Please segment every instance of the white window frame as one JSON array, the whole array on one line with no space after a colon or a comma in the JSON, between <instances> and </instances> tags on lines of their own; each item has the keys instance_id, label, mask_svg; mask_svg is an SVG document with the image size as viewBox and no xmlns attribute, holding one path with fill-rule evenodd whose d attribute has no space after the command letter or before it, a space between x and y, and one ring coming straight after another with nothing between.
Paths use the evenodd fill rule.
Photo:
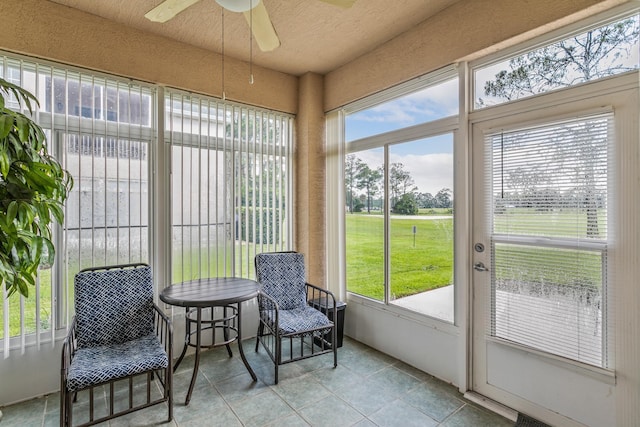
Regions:
<instances>
[{"instance_id":1,"label":"white window frame","mask_svg":"<svg viewBox=\"0 0 640 427\"><path fill-rule=\"evenodd\" d=\"M527 53L543 47L613 23L640 13L639 7L631 2L608 10L604 12L570 24L546 33L514 46L499 50L493 54L487 55L477 60L469 62L468 98L469 114L476 113L502 105L514 104L525 98L521 98L479 109L475 108L475 95L476 87L475 70L493 65ZM559 88L544 93L555 92L564 89ZM578 84L579 86L591 83L596 80ZM537 95L525 97L528 99L536 97ZM634 73L637 71L630 71L625 74Z\"/></svg>"},{"instance_id":2,"label":"white window frame","mask_svg":"<svg viewBox=\"0 0 640 427\"><path fill-rule=\"evenodd\" d=\"M466 317L460 314L458 308L458 300L462 290L461 282L465 275L460 273L459 260L466 259L460 240L461 236L457 230L463 216L454 215L454 318L453 323L393 304L389 302L388 269L385 265L385 300L380 301L349 292L346 288L346 246L344 200L344 158L348 154L373 148L385 147L449 133L453 134L454 144L454 195L463 184L465 173L457 167L459 163L456 159L463 153L464 134L460 132L461 117L465 118L463 101L468 96L464 90L465 84L466 67L457 65L448 66L365 98L328 113L327 120L327 177L326 182L327 188L339 188L332 197L328 197L327 222L327 262L328 270L327 279L330 286L334 282L333 289L343 299L348 299L372 308L388 311L402 318L455 334L457 324ZM458 78L459 92L459 114L351 141L345 143L345 116L439 84L453 78ZM454 199L455 212L466 210L465 203ZM385 170L389 170L388 155L385 155ZM336 174L328 172L336 169Z\"/></svg>"}]
</instances>

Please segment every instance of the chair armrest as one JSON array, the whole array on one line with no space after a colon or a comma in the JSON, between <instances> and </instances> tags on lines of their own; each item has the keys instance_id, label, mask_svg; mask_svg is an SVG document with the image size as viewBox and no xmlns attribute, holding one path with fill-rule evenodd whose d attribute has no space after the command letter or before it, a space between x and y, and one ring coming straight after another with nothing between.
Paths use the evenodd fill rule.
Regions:
<instances>
[{"instance_id":1,"label":"chair armrest","mask_svg":"<svg viewBox=\"0 0 640 427\"><path fill-rule=\"evenodd\" d=\"M279 307L277 302L274 298L260 290L258 293L258 299L260 311L272 310L279 311Z\"/></svg>"},{"instance_id":2,"label":"chair armrest","mask_svg":"<svg viewBox=\"0 0 640 427\"><path fill-rule=\"evenodd\" d=\"M279 323L279 306L277 302L274 298L260 290L258 293L259 318L261 323L265 325L272 330L277 340L280 334ZM267 312L272 312L271 317Z\"/></svg>"},{"instance_id":3,"label":"chair armrest","mask_svg":"<svg viewBox=\"0 0 640 427\"><path fill-rule=\"evenodd\" d=\"M332 292L306 282L307 294L307 301L309 305L321 311L321 306L328 310L333 310L333 313L335 313L337 308L336 300L334 295Z\"/></svg>"},{"instance_id":4,"label":"chair armrest","mask_svg":"<svg viewBox=\"0 0 640 427\"><path fill-rule=\"evenodd\" d=\"M173 326L171 321L167 315L155 304L153 304L154 312L154 326L156 335L164 347L169 359L170 365L172 360L173 340Z\"/></svg>"},{"instance_id":5,"label":"chair armrest","mask_svg":"<svg viewBox=\"0 0 640 427\"><path fill-rule=\"evenodd\" d=\"M74 355L77 348L76 333L76 320L75 315L72 319L67 335L63 342L62 354L61 363L61 377L63 382L62 385L66 384L67 377L69 368Z\"/></svg>"}]
</instances>

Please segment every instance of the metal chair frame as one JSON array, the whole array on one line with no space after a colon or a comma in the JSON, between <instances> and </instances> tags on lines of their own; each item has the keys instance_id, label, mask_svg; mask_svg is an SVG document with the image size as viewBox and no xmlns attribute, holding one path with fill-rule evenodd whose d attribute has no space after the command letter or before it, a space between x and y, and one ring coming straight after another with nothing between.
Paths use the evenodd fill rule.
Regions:
<instances>
[{"instance_id":1,"label":"metal chair frame","mask_svg":"<svg viewBox=\"0 0 640 427\"><path fill-rule=\"evenodd\" d=\"M73 317L68 333L63 345L61 364L60 421L61 426L72 426L73 416L73 404L77 402L77 395L79 391L89 390L89 421L78 426L82 427L94 425L106 421L152 406L167 402L168 408L168 414L167 423L173 419L173 387L172 389L173 328L169 318L154 302L153 307L154 333L162 345L168 357L168 364L167 368L146 371L94 384L82 389L70 391L67 386L68 375L71 364L78 349L78 342L76 322L76 316ZM128 408L115 412L114 401L115 384L121 381L128 381ZM95 404L94 390L99 389L108 385L108 414L95 419ZM146 376L146 399L141 403L134 406L134 377ZM89 268L81 270L80 272L149 267L143 263L128 264ZM151 388L153 384L154 373L162 386L163 392L161 398L151 399Z\"/></svg>"},{"instance_id":2,"label":"metal chair frame","mask_svg":"<svg viewBox=\"0 0 640 427\"><path fill-rule=\"evenodd\" d=\"M300 360L333 352L333 366L337 368L337 345L331 345L337 342L337 330L335 322L329 321L329 325L316 328L300 330L290 333L283 333L280 327L280 307L275 299L261 290L258 295L260 311L255 349L257 353L261 343L274 364L275 385L278 383L279 366ZM336 300L332 292L306 282L305 283L307 305L324 314L319 308L320 304L333 310L336 314ZM283 342L288 342L288 351L285 355ZM296 344L300 346L294 354L294 348ZM256 256L256 272L258 262ZM330 336L331 340L326 339Z\"/></svg>"}]
</instances>

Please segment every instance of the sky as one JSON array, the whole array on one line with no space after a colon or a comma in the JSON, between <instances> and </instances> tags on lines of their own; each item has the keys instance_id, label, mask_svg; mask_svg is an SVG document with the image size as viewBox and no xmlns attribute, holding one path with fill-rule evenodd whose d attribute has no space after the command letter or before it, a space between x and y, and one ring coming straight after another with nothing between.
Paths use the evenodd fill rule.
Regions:
<instances>
[{"instance_id":1,"label":"sky","mask_svg":"<svg viewBox=\"0 0 640 427\"><path fill-rule=\"evenodd\" d=\"M435 120L458 114L458 78L453 79L426 89L347 116L346 121L346 142ZM453 134L447 134L394 145L390 147L390 163L403 163L404 170L409 172L420 192L427 192L434 195L443 188L453 189ZM381 167L384 160L383 147L356 153L356 156L373 168Z\"/></svg>"}]
</instances>

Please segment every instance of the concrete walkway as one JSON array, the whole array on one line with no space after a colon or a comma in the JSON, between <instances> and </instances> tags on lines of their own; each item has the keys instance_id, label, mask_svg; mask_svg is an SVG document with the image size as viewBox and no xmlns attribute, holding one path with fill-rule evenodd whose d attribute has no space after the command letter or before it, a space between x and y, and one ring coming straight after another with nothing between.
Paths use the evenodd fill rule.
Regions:
<instances>
[{"instance_id":1,"label":"concrete walkway","mask_svg":"<svg viewBox=\"0 0 640 427\"><path fill-rule=\"evenodd\" d=\"M392 301L393 304L436 318L454 323L454 286L451 285L402 298Z\"/></svg>"}]
</instances>

